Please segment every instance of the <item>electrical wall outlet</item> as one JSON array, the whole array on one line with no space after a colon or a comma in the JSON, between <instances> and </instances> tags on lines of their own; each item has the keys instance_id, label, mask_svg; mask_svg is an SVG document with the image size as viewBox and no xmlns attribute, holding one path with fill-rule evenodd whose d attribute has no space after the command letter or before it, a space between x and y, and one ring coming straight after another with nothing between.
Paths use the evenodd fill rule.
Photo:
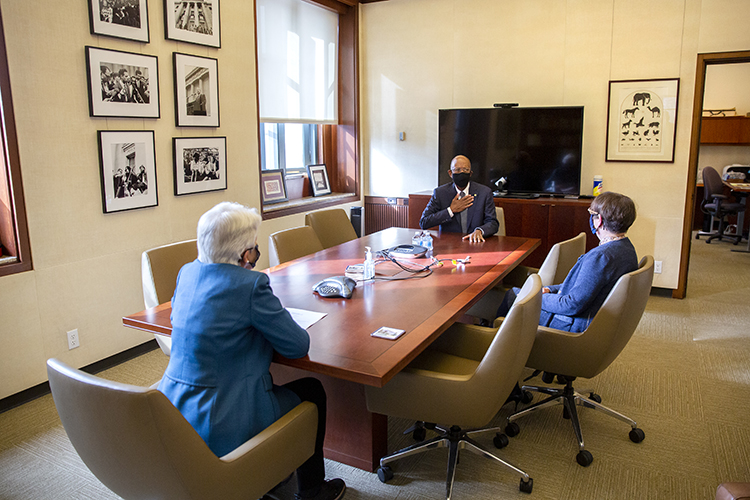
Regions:
<instances>
[{"instance_id":1,"label":"electrical wall outlet","mask_svg":"<svg viewBox=\"0 0 750 500\"><path fill-rule=\"evenodd\" d=\"M654 264L654 273L657 274L661 274L662 272L662 261L655 261Z\"/></svg>"},{"instance_id":2,"label":"electrical wall outlet","mask_svg":"<svg viewBox=\"0 0 750 500\"><path fill-rule=\"evenodd\" d=\"M67 332L68 345L70 351L71 350L80 346L79 336L78 329L72 330Z\"/></svg>"}]
</instances>

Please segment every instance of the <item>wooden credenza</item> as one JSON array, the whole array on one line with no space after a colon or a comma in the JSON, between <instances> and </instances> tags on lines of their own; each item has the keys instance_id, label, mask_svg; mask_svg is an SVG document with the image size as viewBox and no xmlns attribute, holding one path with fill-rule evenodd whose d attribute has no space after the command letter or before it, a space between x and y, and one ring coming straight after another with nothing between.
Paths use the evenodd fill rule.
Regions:
<instances>
[{"instance_id":1,"label":"wooden credenza","mask_svg":"<svg viewBox=\"0 0 750 500\"><path fill-rule=\"evenodd\" d=\"M588 208L591 203L591 199L572 199L541 197L533 199L494 198L495 205L503 208L507 235L541 239L541 245L524 261L525 265L539 267L553 244L574 237L584 231L587 235L587 251L598 245L598 239L590 232ZM430 199L432 191L409 194L409 227L418 228L421 215Z\"/></svg>"}]
</instances>

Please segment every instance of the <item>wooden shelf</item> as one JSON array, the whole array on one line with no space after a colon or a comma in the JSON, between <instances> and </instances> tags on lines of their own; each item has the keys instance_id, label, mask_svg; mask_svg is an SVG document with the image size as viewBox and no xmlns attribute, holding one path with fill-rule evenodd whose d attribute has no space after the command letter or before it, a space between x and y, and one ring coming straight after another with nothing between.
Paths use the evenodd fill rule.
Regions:
<instances>
[{"instance_id":1,"label":"wooden shelf","mask_svg":"<svg viewBox=\"0 0 750 500\"><path fill-rule=\"evenodd\" d=\"M703 117L701 121L701 131L700 140L701 144L732 145L750 145L750 117L742 116L734 116L730 117Z\"/></svg>"}]
</instances>

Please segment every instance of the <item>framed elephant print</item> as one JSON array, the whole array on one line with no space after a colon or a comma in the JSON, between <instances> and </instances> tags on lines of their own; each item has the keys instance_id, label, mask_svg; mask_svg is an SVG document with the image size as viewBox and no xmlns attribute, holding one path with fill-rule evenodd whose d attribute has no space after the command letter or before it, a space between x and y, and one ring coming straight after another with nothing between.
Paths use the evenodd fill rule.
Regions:
<instances>
[{"instance_id":1,"label":"framed elephant print","mask_svg":"<svg viewBox=\"0 0 750 500\"><path fill-rule=\"evenodd\" d=\"M610 81L607 128L606 161L655 162L674 162L677 113L679 86L679 79L669 79Z\"/></svg>"}]
</instances>

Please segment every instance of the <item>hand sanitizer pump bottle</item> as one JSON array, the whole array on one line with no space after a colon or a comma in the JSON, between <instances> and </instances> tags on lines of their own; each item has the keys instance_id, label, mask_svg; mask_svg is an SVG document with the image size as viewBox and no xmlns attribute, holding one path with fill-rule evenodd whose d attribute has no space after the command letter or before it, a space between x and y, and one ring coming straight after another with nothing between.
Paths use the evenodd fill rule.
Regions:
<instances>
[{"instance_id":1,"label":"hand sanitizer pump bottle","mask_svg":"<svg viewBox=\"0 0 750 500\"><path fill-rule=\"evenodd\" d=\"M363 275L363 280L369 280L373 279L375 274L374 271L374 262L372 256L371 247L365 247L366 251L365 253L365 257Z\"/></svg>"}]
</instances>

